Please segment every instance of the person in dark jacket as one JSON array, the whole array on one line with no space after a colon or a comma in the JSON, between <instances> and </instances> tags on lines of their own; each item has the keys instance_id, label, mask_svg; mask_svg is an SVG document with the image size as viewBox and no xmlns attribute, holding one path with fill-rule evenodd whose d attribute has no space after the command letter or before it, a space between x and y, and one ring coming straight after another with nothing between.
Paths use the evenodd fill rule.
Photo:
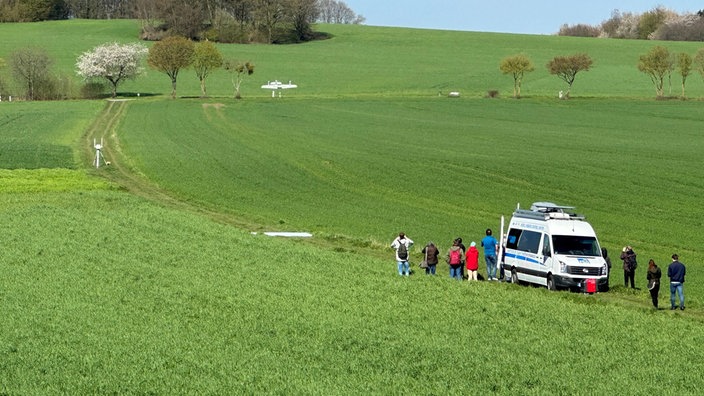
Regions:
<instances>
[{"instance_id":1,"label":"person in dark jacket","mask_svg":"<svg viewBox=\"0 0 704 396\"><path fill-rule=\"evenodd\" d=\"M631 288L635 288L635 270L637 266L636 255L631 246L627 246L623 248L620 258L623 262L624 278L625 287L628 287L628 283L630 279Z\"/></svg>"},{"instance_id":2,"label":"person in dark jacket","mask_svg":"<svg viewBox=\"0 0 704 396\"><path fill-rule=\"evenodd\" d=\"M612 265L607 249L602 247L601 250L602 256L604 259L607 265L607 283L606 287L607 291L609 289L610 275L612 269Z\"/></svg>"},{"instance_id":3,"label":"person in dark jacket","mask_svg":"<svg viewBox=\"0 0 704 396\"><path fill-rule=\"evenodd\" d=\"M680 303L679 307L681 311L685 309L684 291L683 285L685 281L686 269L685 265L679 261L679 258L677 254L672 254L672 263L668 266L668 270L667 274L670 279L670 290L671 310L675 310L677 308L676 301L676 294L678 294Z\"/></svg>"},{"instance_id":4,"label":"person in dark jacket","mask_svg":"<svg viewBox=\"0 0 704 396\"><path fill-rule=\"evenodd\" d=\"M438 261L439 250L435 244L431 241L422 249L422 253L425 255L427 267L425 268L426 274L431 275L436 275L436 268Z\"/></svg>"},{"instance_id":5,"label":"person in dark jacket","mask_svg":"<svg viewBox=\"0 0 704 396\"><path fill-rule=\"evenodd\" d=\"M654 308L658 310L658 298L660 286L661 270L655 263L653 259L650 259L649 262L647 274L648 286Z\"/></svg>"}]
</instances>

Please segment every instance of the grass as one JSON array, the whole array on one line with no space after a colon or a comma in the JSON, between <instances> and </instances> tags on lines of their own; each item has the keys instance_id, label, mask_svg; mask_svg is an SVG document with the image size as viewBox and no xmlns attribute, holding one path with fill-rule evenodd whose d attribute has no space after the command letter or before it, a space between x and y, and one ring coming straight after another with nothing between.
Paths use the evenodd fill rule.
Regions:
<instances>
[{"instance_id":1,"label":"grass","mask_svg":"<svg viewBox=\"0 0 704 396\"><path fill-rule=\"evenodd\" d=\"M81 134L98 114L103 105L99 102L77 101L31 103L23 102L2 102L2 108L0 112L0 138L3 143L0 147L0 168L11 169L62 168L75 169L80 159L75 153L75 146Z\"/></svg>"},{"instance_id":2,"label":"grass","mask_svg":"<svg viewBox=\"0 0 704 396\"><path fill-rule=\"evenodd\" d=\"M679 314L655 314L647 309L606 304L593 297L548 292L543 289L486 283L460 284L443 277L394 278L385 260L328 251L293 242L256 236L181 211L164 209L120 192L97 190L74 193L2 194L1 221L14 234L5 238L4 273L0 286L5 320L1 323L0 380L5 393L221 393L361 393L524 392L580 393L585 387L601 393L623 385L645 393L663 385L686 393L698 385L700 322ZM687 370L660 370L658 384L649 381L653 347L679 355ZM553 368L537 378L534 373L546 366ZM636 346L646 338L650 347ZM25 221L40 216L43 222Z\"/></svg>"},{"instance_id":3,"label":"grass","mask_svg":"<svg viewBox=\"0 0 704 396\"><path fill-rule=\"evenodd\" d=\"M664 265L673 250L697 263L696 230L703 218L687 208L696 206L702 187L691 164L700 162L697 132L699 105L695 102L657 102L599 99L566 102L546 101L407 99L357 99L250 101L216 107L200 101L161 101L129 104L118 136L137 167L159 185L188 200L214 208L220 208L269 228L312 231L316 233L367 239L369 245L381 246L401 228L419 242L434 240L444 246L458 234L478 240L486 227L499 228L499 215L509 216L515 205L547 199L574 205L591 219L605 245L615 254L628 240L639 246L642 259L651 256ZM155 112L173 115L165 122L150 116ZM688 213L674 223L671 213Z\"/></svg>"},{"instance_id":4,"label":"grass","mask_svg":"<svg viewBox=\"0 0 704 396\"><path fill-rule=\"evenodd\" d=\"M701 152L699 101L652 101L649 85L621 62L647 50L653 43L329 25L336 39L296 46L225 46L229 54L256 61L261 74L287 81L289 71L302 88L274 101L250 79L244 101L231 101L227 78L213 78L210 100L159 98L169 88L166 79L152 72L122 90L158 94L125 102L0 103L0 172L1 276L0 289L4 320L0 322L0 394L156 394L261 393L566 394L669 391L693 395L701 387L702 321L698 241ZM444 265L438 277L398 278L387 245L401 228L420 244L431 238L442 247L459 234L468 242L520 204L548 199L575 206L588 217L613 256L628 242L639 252L638 286L644 286L644 264L653 256L663 269L674 249L688 266L687 312L653 311L646 291L622 288L592 296L496 283L459 283L448 279ZM523 50L545 64L552 53L576 50L582 45L599 58L597 78L567 102L553 99L558 79L537 70L523 100L481 98L489 86L509 93L513 82L497 73L500 57ZM75 54L107 40L130 40L130 21L72 21L55 24L2 24L3 52L23 34L55 41L57 53ZM314 231L311 241L265 238L250 231L288 229ZM96 169L91 166L93 137L106 139L105 151L113 165ZM456 100L436 96L450 87L470 93ZM469 58L474 63L443 62L433 69L427 59ZM196 81L181 84L185 96L198 95ZM618 260L614 257L613 283L619 284ZM678 356L679 370L671 370L669 356ZM697 48L695 43L673 43L673 47ZM663 286L660 306L667 306L667 292Z\"/></svg>"}]
</instances>

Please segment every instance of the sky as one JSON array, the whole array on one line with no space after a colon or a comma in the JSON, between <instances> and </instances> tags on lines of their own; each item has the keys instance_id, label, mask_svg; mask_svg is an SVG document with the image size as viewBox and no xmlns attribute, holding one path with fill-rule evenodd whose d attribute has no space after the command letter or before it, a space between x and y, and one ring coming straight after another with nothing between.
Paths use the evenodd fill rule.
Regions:
<instances>
[{"instance_id":1,"label":"sky","mask_svg":"<svg viewBox=\"0 0 704 396\"><path fill-rule=\"evenodd\" d=\"M661 6L681 13L694 13L704 8L704 1L686 0L659 1L639 0L565 0L561 1L543 0L354 0L343 0L355 13L366 18L365 25L491 32L531 34L555 34L563 24L574 25L579 23L597 25L610 18L614 10L639 14Z\"/></svg>"}]
</instances>

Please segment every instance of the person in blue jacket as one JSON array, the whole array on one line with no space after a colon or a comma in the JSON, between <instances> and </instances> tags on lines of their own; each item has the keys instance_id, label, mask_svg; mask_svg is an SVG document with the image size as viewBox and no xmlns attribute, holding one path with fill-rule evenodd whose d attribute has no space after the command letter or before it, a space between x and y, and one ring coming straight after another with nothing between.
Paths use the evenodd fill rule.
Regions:
<instances>
[{"instance_id":1,"label":"person in blue jacket","mask_svg":"<svg viewBox=\"0 0 704 396\"><path fill-rule=\"evenodd\" d=\"M670 279L670 290L671 310L677 309L676 300L676 294L679 295L679 306L680 310L685 310L684 287L686 268L684 264L680 262L677 254L672 254L672 263L668 266L668 270L667 274Z\"/></svg>"},{"instance_id":2,"label":"person in blue jacket","mask_svg":"<svg viewBox=\"0 0 704 396\"><path fill-rule=\"evenodd\" d=\"M496 281L497 265L497 260L498 242L492 235L492 229L486 229L485 236L481 241L481 245L484 249L485 260L487 267L487 279Z\"/></svg>"}]
</instances>

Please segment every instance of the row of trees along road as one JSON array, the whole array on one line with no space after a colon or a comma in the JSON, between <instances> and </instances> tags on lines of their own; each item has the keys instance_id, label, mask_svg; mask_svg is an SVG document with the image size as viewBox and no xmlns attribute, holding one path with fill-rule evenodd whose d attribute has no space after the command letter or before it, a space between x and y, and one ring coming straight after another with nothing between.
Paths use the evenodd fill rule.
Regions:
<instances>
[{"instance_id":1,"label":"row of trees along road","mask_svg":"<svg viewBox=\"0 0 704 396\"><path fill-rule=\"evenodd\" d=\"M225 59L215 45L210 41L195 42L180 36L170 36L156 43L149 50L141 44L127 44L109 43L101 45L79 56L76 65L78 75L89 81L104 80L110 84L112 97L116 97L118 85L127 80L135 78L142 73L143 69L140 65L145 56L150 67L167 75L171 83L171 97L176 98L177 78L182 69L192 68L200 82L201 93L203 97L207 96L206 79L214 71L222 67L230 74L235 93L234 98L241 98L240 87L245 76L254 74L254 63Z\"/></svg>"},{"instance_id":2,"label":"row of trees along road","mask_svg":"<svg viewBox=\"0 0 704 396\"><path fill-rule=\"evenodd\" d=\"M364 23L364 17L355 13L346 3L339 0L123 0L0 0L0 22L28 22L74 18L91 19L110 19L119 18L140 19L142 26L141 39L156 40L172 35L178 35L197 40L208 39L212 41L246 43L253 42L278 43L308 41L319 36L312 30L312 24L319 21L329 23Z\"/></svg>"},{"instance_id":3,"label":"row of trees along road","mask_svg":"<svg viewBox=\"0 0 704 396\"><path fill-rule=\"evenodd\" d=\"M681 77L681 97L685 98L685 87L687 78L694 70L704 78L704 48L700 48L694 57L686 53L672 53L666 48L662 46L655 46L647 53L639 57L638 70L648 75L654 85L656 93L656 98L664 98L665 80L669 81L671 90L672 73L676 70ZM567 90L560 98L568 99L577 74L582 71L588 71L594 62L589 55L582 53L566 56L557 56L550 60L546 66L550 74L555 75L567 83ZM528 56L521 54L505 57L500 63L499 68L503 74L510 74L514 80L513 98L519 98L521 94L521 86L525 74L535 70L535 66Z\"/></svg>"}]
</instances>

